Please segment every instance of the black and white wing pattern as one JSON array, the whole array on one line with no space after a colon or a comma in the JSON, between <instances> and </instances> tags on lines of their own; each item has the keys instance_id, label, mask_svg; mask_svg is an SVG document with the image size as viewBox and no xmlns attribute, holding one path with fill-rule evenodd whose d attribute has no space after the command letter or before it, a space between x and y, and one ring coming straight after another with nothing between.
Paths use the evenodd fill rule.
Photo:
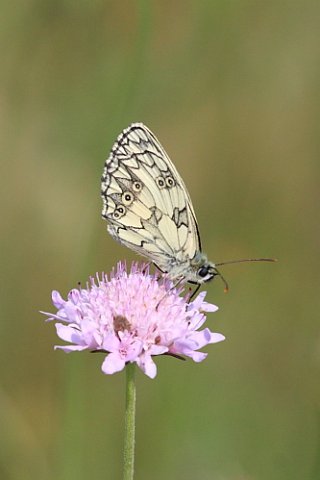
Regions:
<instances>
[{"instance_id":1,"label":"black and white wing pattern","mask_svg":"<svg viewBox=\"0 0 320 480\"><path fill-rule=\"evenodd\" d=\"M170 159L153 133L141 123L134 123L122 132L113 146L104 168L101 191L103 202L102 216L108 221L108 230L114 239L152 261L162 272L166 272L170 278L201 283L206 280L204 274L199 276L199 271L206 263L206 258L201 252L200 241L196 219L190 197L184 183Z\"/></svg>"}]
</instances>

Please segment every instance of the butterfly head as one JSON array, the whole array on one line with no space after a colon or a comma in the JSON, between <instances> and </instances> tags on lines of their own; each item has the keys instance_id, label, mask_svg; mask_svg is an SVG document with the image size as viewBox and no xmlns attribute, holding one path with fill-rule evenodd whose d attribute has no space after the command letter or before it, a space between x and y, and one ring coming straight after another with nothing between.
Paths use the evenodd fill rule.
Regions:
<instances>
[{"instance_id":1,"label":"butterfly head","mask_svg":"<svg viewBox=\"0 0 320 480\"><path fill-rule=\"evenodd\" d=\"M197 253L190 263L192 274L188 280L190 283L194 283L199 285L210 281L217 275L221 276L220 272L217 269L214 263L208 261L206 255L201 252L197 252Z\"/></svg>"},{"instance_id":2,"label":"butterfly head","mask_svg":"<svg viewBox=\"0 0 320 480\"><path fill-rule=\"evenodd\" d=\"M219 274L213 263L207 262L199 268L198 269L196 273L197 277L197 283L202 284L200 283L205 283L211 281L216 275L220 275Z\"/></svg>"}]
</instances>

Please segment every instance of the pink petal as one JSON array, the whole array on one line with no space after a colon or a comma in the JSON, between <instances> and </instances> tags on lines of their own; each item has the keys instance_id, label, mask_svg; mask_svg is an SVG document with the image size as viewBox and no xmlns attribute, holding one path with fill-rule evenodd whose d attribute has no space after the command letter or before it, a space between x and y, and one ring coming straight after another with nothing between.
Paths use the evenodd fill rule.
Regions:
<instances>
[{"instance_id":1,"label":"pink petal","mask_svg":"<svg viewBox=\"0 0 320 480\"><path fill-rule=\"evenodd\" d=\"M101 366L102 370L105 374L112 374L116 372L120 371L124 368L125 364L125 363L124 359L120 357L121 356L116 353L110 353L105 359L103 362L102 367Z\"/></svg>"},{"instance_id":2,"label":"pink petal","mask_svg":"<svg viewBox=\"0 0 320 480\"><path fill-rule=\"evenodd\" d=\"M141 352L142 350L142 343L140 340L136 340L135 342L130 345L126 345L126 361L132 361L136 360L136 359Z\"/></svg>"},{"instance_id":3,"label":"pink petal","mask_svg":"<svg viewBox=\"0 0 320 480\"><path fill-rule=\"evenodd\" d=\"M140 356L137 360L137 363L140 369L148 376L153 379L157 374L157 367L152 358L150 355L142 355L144 356Z\"/></svg>"},{"instance_id":4,"label":"pink petal","mask_svg":"<svg viewBox=\"0 0 320 480\"><path fill-rule=\"evenodd\" d=\"M212 343L211 338L212 340L212 335L211 331L207 328L206 329L192 333L193 334L189 337L190 341L192 339L196 344L197 345L195 349L197 349L201 348L209 343Z\"/></svg>"},{"instance_id":5,"label":"pink petal","mask_svg":"<svg viewBox=\"0 0 320 480\"><path fill-rule=\"evenodd\" d=\"M159 345L153 345L148 349L148 353L151 355L160 355L165 353L168 352L169 348L165 346Z\"/></svg>"},{"instance_id":6,"label":"pink petal","mask_svg":"<svg viewBox=\"0 0 320 480\"><path fill-rule=\"evenodd\" d=\"M222 341L225 340L226 337L223 335L219 333L212 333L211 331L211 338L210 343L217 343Z\"/></svg>"},{"instance_id":7,"label":"pink petal","mask_svg":"<svg viewBox=\"0 0 320 480\"><path fill-rule=\"evenodd\" d=\"M63 307L66 302L64 301L59 292L54 290L53 292L52 290L52 301L55 307L59 309Z\"/></svg>"},{"instance_id":8,"label":"pink petal","mask_svg":"<svg viewBox=\"0 0 320 480\"><path fill-rule=\"evenodd\" d=\"M56 350L60 350L58 349L65 351L63 352L69 353L75 351L82 351L89 348L87 346L75 345L68 345L64 346L55 346L54 349Z\"/></svg>"},{"instance_id":9,"label":"pink petal","mask_svg":"<svg viewBox=\"0 0 320 480\"><path fill-rule=\"evenodd\" d=\"M189 303L189 310L194 309L199 309L201 306L206 295L206 293L204 290L202 293L201 291L193 301Z\"/></svg>"},{"instance_id":10,"label":"pink petal","mask_svg":"<svg viewBox=\"0 0 320 480\"><path fill-rule=\"evenodd\" d=\"M203 302L201 306L200 305L200 310L206 312L215 312L220 309L219 308L219 307L213 304L211 304L207 302Z\"/></svg>"},{"instance_id":11,"label":"pink petal","mask_svg":"<svg viewBox=\"0 0 320 480\"><path fill-rule=\"evenodd\" d=\"M205 295L206 297L207 292L201 292L196 298L194 301L189 304L189 310L192 309L199 310L205 312L214 312L218 310L217 306L204 301Z\"/></svg>"},{"instance_id":12,"label":"pink petal","mask_svg":"<svg viewBox=\"0 0 320 480\"><path fill-rule=\"evenodd\" d=\"M102 345L103 349L104 349L110 352L118 351L120 343L120 341L118 337L113 333L115 332L110 332L104 339Z\"/></svg>"},{"instance_id":13,"label":"pink petal","mask_svg":"<svg viewBox=\"0 0 320 480\"><path fill-rule=\"evenodd\" d=\"M194 352L194 351L187 354L186 353L184 354L192 358L192 360L198 363L202 361L207 357L207 353L199 352Z\"/></svg>"},{"instance_id":14,"label":"pink petal","mask_svg":"<svg viewBox=\"0 0 320 480\"><path fill-rule=\"evenodd\" d=\"M63 324L59 323L58 323L54 326L56 326L57 335L63 340L73 343L78 344L83 344L81 332L77 330L71 326L67 326Z\"/></svg>"},{"instance_id":15,"label":"pink petal","mask_svg":"<svg viewBox=\"0 0 320 480\"><path fill-rule=\"evenodd\" d=\"M40 311L40 313L49 316L47 317L50 317L45 320L46 322L54 320L65 321L67 320L61 317L61 316L57 314L53 314L48 312L42 311Z\"/></svg>"}]
</instances>

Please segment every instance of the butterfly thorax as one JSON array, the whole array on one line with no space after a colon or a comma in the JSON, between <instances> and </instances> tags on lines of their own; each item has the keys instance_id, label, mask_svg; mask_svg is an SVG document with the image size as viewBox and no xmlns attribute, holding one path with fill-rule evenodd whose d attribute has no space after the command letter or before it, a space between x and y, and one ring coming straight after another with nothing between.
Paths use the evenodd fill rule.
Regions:
<instances>
[{"instance_id":1,"label":"butterfly thorax","mask_svg":"<svg viewBox=\"0 0 320 480\"><path fill-rule=\"evenodd\" d=\"M214 264L208 261L207 257L203 252L198 251L192 259L186 259L182 262L183 261L178 261L170 266L170 270L167 274L168 277L174 280L178 279L182 279L189 283L198 284L206 283L214 278L214 276L218 274Z\"/></svg>"}]
</instances>

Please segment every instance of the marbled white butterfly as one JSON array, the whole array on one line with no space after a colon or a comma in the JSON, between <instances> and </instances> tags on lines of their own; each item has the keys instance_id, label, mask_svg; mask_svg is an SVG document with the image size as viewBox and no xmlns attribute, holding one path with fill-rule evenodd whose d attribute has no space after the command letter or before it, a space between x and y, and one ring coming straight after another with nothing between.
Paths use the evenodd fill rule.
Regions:
<instances>
[{"instance_id":1,"label":"marbled white butterfly","mask_svg":"<svg viewBox=\"0 0 320 480\"><path fill-rule=\"evenodd\" d=\"M153 133L143 123L134 123L122 132L113 146L104 168L101 191L103 202L102 216L108 221L108 230L114 239L150 260L175 283L188 282L200 285L211 280L216 275L221 275L216 267L229 262L216 264L209 262L206 255L202 252L198 226L195 214L189 194L183 181L167 154ZM254 259L249 261L269 261L272 259ZM223 278L227 290L227 284Z\"/></svg>"}]
</instances>

